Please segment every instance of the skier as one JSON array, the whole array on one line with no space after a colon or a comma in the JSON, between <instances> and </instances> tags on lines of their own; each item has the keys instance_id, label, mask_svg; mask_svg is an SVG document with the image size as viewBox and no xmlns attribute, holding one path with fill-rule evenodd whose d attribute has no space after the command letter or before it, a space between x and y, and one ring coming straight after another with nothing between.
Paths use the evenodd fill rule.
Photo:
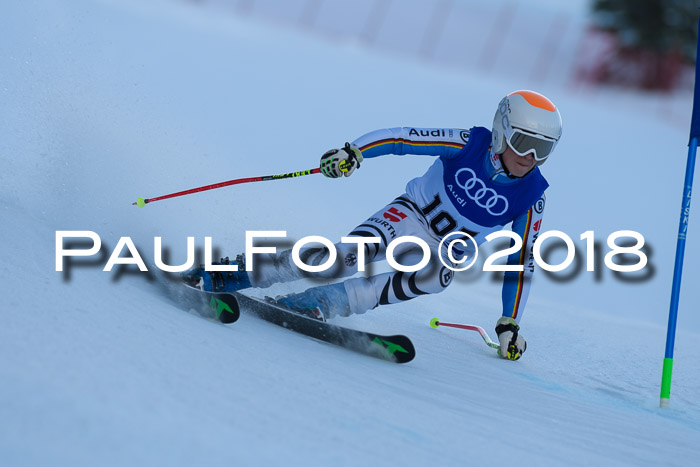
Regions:
<instances>
[{"instance_id":1,"label":"skier","mask_svg":"<svg viewBox=\"0 0 700 467\"><path fill-rule=\"evenodd\" d=\"M277 302L285 307L319 319L365 312L378 306L402 302L422 295L441 292L451 283L454 271L443 264L457 266L458 262L473 255L475 248L468 243L452 250L452 258L437 247L442 238L457 231L471 235L477 245L484 242L486 236L512 222L512 230L523 239L520 249L508 257L507 265L522 265L522 271L506 271L502 291L502 314L496 325L501 358L518 360L526 349L526 341L518 331L534 269L532 247L540 229L548 184L538 167L547 160L561 136L562 124L559 111L547 97L533 91L521 90L507 95L500 102L494 117L492 130L478 126L470 129L433 129L404 127L373 131L340 148L327 151L320 159L320 171L329 178L350 177L364 160L389 154L400 155L408 154L439 156L425 174L408 182L406 192L375 213L351 232L348 237L377 238L379 243L354 244L350 243L335 243L338 256L337 267L318 275L329 278L348 277L358 272L358 248L362 248L366 262L385 260L386 248L392 239L403 236L418 236L430 246L432 258L442 257L443 263L434 260L421 270L410 273L396 271L348 279L343 282L313 287L303 292L278 298ZM261 268L256 260L255 273L246 272L243 255L238 255L234 262L223 258L219 264L238 264L237 272L207 272L201 266L185 273L185 281L208 291L235 291L251 287L267 287L276 283L292 281L307 276L291 261L291 249L268 257L268 263ZM424 253L412 243L402 243L393 252L403 265L416 264ZM299 256L306 265L324 264L331 254L327 248L306 248Z\"/></svg>"}]
</instances>

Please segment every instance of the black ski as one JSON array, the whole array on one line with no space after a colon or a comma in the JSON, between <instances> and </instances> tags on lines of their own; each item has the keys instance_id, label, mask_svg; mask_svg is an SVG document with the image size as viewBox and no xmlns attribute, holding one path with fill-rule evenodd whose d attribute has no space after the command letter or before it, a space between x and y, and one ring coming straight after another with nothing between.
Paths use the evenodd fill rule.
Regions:
<instances>
[{"instance_id":1,"label":"black ski","mask_svg":"<svg viewBox=\"0 0 700 467\"><path fill-rule=\"evenodd\" d=\"M221 293L205 292L187 285L169 298L177 301L179 304L194 308L203 315L215 318L225 324L235 323L240 318L240 310L237 298L228 293Z\"/></svg>"},{"instance_id":2,"label":"black ski","mask_svg":"<svg viewBox=\"0 0 700 467\"><path fill-rule=\"evenodd\" d=\"M411 341L407 336L401 335L385 336L347 328L303 316L271 302L255 298L235 292L231 296L238 300L238 304L245 310L253 313L267 321L313 338L344 347L357 352L396 363L405 363L411 361L415 356L415 349Z\"/></svg>"}]
</instances>

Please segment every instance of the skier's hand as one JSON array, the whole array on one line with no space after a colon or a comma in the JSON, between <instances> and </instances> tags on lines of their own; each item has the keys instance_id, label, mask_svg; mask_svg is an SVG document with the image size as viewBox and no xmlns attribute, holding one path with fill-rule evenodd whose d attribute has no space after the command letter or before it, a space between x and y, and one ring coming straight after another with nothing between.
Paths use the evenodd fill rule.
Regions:
<instances>
[{"instance_id":1,"label":"skier's hand","mask_svg":"<svg viewBox=\"0 0 700 467\"><path fill-rule=\"evenodd\" d=\"M513 318L505 317L501 317L498 321L495 329L498 336L500 347L498 351L499 356L505 359L512 360L518 360L526 350L527 346L525 339L519 333L519 326Z\"/></svg>"},{"instance_id":2,"label":"skier's hand","mask_svg":"<svg viewBox=\"0 0 700 467\"><path fill-rule=\"evenodd\" d=\"M344 176L349 177L355 170L360 168L360 163L364 160L360 150L347 143L343 148L330 150L323 154L320 161L320 167L321 171L326 177L337 178Z\"/></svg>"}]
</instances>

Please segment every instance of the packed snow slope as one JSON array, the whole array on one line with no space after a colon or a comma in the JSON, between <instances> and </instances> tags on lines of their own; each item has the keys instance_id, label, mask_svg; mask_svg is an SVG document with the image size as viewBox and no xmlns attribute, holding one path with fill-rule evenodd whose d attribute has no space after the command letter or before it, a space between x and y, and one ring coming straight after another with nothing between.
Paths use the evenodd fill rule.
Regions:
<instances>
[{"instance_id":1,"label":"packed snow slope","mask_svg":"<svg viewBox=\"0 0 700 467\"><path fill-rule=\"evenodd\" d=\"M405 333L415 342L418 357L406 366L386 363L305 338L244 314L238 323L226 327L179 308L160 293L157 277L132 267L101 271L121 236L130 236L147 262L153 264L153 238L161 235L172 265L186 260L186 236L211 237L223 255L242 251L246 230L286 230L291 240L314 234L336 239L402 192L406 181L422 173L432 161L422 157L387 157L369 161L350 179L332 180L320 176L244 185L158 202L141 209L130 205L138 196L151 197L224 180L314 168L321 153L373 129L394 126L459 127L490 126L495 105L506 92L520 87L516 69L508 81L455 74L373 54L350 45L319 43L317 39L208 12L188 3L27 0L0 6L0 234L2 311L0 326L0 457L1 465L350 465L388 463L400 465L470 465L489 462L529 465L691 465L700 456L700 365L696 356L700 239L696 220L691 220L675 357L671 409L657 409L670 283L687 138L685 130L633 111L641 96L612 94L593 102L560 89L542 89L561 107L566 127L559 148L542 170L551 183L544 228L566 231L579 247L578 257L585 262L581 232L594 230L605 254L605 237L618 229L641 231L651 248L651 274L635 282L622 280L598 263L600 275L583 270L564 280L538 273L522 323L529 350L519 362L502 361L472 332L429 328L429 319L479 324L491 332L500 312L500 286L489 275L464 273L446 292L342 320L343 325L385 333ZM103 254L75 261L65 273L55 272L56 230L91 230L101 235ZM256 295L302 290L307 284L288 284Z\"/></svg>"}]
</instances>

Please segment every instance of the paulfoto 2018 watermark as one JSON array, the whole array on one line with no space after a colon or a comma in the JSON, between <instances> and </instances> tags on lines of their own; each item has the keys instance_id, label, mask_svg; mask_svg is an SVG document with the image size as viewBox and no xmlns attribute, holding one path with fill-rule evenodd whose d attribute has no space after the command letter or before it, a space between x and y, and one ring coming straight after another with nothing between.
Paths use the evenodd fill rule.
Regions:
<instances>
[{"instance_id":1,"label":"paulfoto 2018 watermark","mask_svg":"<svg viewBox=\"0 0 700 467\"><path fill-rule=\"evenodd\" d=\"M388 243L385 254L388 264L397 271L412 272L420 270L428 265L435 253L444 266L453 271L464 271L470 269L475 263L479 253L479 245L471 235L460 231L451 233L442 238L435 252L423 238L412 236L400 236ZM607 245L609 249L604 258L605 267L617 272L633 272L641 270L647 265L648 259L643 250L645 239L639 232L628 230L619 230L607 236ZM541 233L533 243L530 253L536 265L547 271L554 272L563 271L573 263L577 250L571 237L562 231L553 230ZM291 254L292 261L301 270L312 273L325 271L333 267L337 259L337 249L333 242L322 236L313 235L302 238L294 243ZM102 240L95 231L56 231L56 271L61 272L64 268L64 259L72 257L90 257L98 254L102 247ZM524 264L496 264L497 260L523 250L523 240L518 234L511 231L496 231L484 237L486 243L501 239L510 239L511 247L491 253L486 259L482 267L482 271L523 271ZM140 271L147 272L148 268L131 237L121 237L102 270L108 272L116 265L136 265ZM245 259L248 271L254 271L254 254L275 254L279 251L273 246L254 246L255 239L268 238L287 238L287 231L245 231ZM154 265L164 272L183 272L193 268L195 261L195 237L187 236L187 261L180 265L168 265L163 262L162 237L154 237ZM356 244L358 272L365 272L365 245L382 243L379 237L341 237L341 243ZM301 251L310 244L322 244L330 254L325 262L317 265L304 264L300 256ZM558 264L550 264L542 258L543 244L547 241L554 242L558 240L566 246L566 258ZM395 248L407 243L413 244L422 251L422 258L418 263L411 265L401 264L395 256ZM212 264L212 237L204 237L204 266L206 271L238 271L237 264ZM586 271L595 271L594 253L596 238L594 231L586 231L578 237L586 243ZM66 248L65 239L93 242L89 248ZM634 255L639 260L632 264L619 264L612 260L618 255ZM636 244L629 246L622 246L617 243L622 239L632 239ZM130 256L120 256L126 247Z\"/></svg>"}]
</instances>

